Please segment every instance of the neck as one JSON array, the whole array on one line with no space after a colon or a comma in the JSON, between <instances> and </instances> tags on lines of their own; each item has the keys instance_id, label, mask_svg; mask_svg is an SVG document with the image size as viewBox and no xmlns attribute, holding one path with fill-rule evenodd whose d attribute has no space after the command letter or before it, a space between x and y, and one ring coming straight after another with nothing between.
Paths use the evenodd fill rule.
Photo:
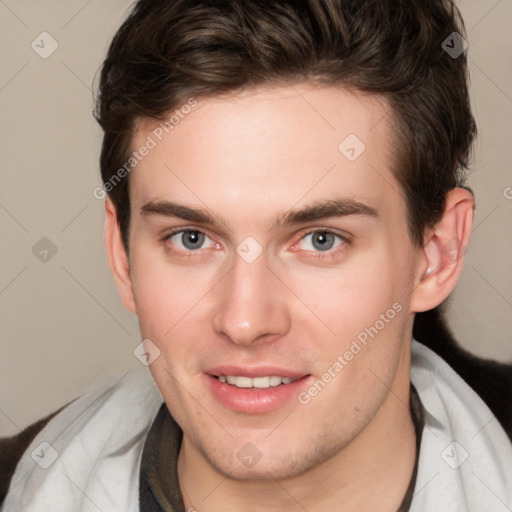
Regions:
<instances>
[{"instance_id":1,"label":"neck","mask_svg":"<svg viewBox=\"0 0 512 512\"><path fill-rule=\"evenodd\" d=\"M277 480L270 476L265 480L236 480L216 470L194 446L188 438L184 437L178 461L178 474L186 511L212 512L220 510L227 512L269 512L306 510L310 512L317 512L331 509L343 512L353 512L363 510L375 510L395 512L401 503L410 482L416 455L416 438L409 405L409 364L401 375L397 375L384 401L369 423L348 445L321 464L293 478Z\"/></svg>"}]
</instances>

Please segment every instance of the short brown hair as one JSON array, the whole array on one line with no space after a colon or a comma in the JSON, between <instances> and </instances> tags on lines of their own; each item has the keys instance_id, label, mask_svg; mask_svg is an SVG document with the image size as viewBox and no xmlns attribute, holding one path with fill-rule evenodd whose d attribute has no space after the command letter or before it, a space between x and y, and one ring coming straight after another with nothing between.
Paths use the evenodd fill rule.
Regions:
<instances>
[{"instance_id":1,"label":"short brown hair","mask_svg":"<svg viewBox=\"0 0 512 512\"><path fill-rule=\"evenodd\" d=\"M409 229L413 243L422 244L425 229L435 224L442 214L447 191L462 185L476 129L469 102L466 53L455 57L444 50L442 43L455 32L465 38L463 23L458 10L450 0L139 0L114 38L101 72L97 102L96 117L104 131L100 165L104 185L128 162L134 126L140 118L163 119L167 113L189 99L228 93L265 84L306 81L321 85L338 85L384 96L391 106L397 139L403 141L396 157L398 164L394 172L406 199ZM124 244L128 248L130 205L127 179L123 179L108 191L116 207Z\"/></svg>"}]
</instances>

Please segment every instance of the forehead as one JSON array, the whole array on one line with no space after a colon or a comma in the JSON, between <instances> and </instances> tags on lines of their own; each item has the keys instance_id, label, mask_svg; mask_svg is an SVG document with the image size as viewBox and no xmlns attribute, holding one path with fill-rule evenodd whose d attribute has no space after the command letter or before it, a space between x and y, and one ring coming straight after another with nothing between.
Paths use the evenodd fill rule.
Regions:
<instances>
[{"instance_id":1,"label":"forehead","mask_svg":"<svg viewBox=\"0 0 512 512\"><path fill-rule=\"evenodd\" d=\"M133 170L130 177L130 193L133 205L141 205L150 200L165 199L206 206L240 216L240 207L272 213L288 209L300 202L309 202L335 195L366 201L377 207L399 196L399 187L391 172L393 157L389 107L383 98L355 93L339 87L314 87L308 83L260 88L229 95L204 99L197 98L197 107L191 110L177 107L179 116L175 116L171 129L158 121L145 119L139 123L131 148L136 151L150 140L152 148Z\"/></svg>"}]
</instances>

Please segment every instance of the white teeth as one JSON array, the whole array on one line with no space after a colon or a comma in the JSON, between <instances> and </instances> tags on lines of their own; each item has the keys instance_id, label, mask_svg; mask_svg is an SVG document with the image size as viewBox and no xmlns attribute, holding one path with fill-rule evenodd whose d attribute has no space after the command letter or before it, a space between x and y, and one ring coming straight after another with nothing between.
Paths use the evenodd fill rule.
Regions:
<instances>
[{"instance_id":1,"label":"white teeth","mask_svg":"<svg viewBox=\"0 0 512 512\"><path fill-rule=\"evenodd\" d=\"M270 377L260 377L256 378L252 378L252 386L258 388L264 389L270 387Z\"/></svg>"},{"instance_id":2,"label":"white teeth","mask_svg":"<svg viewBox=\"0 0 512 512\"><path fill-rule=\"evenodd\" d=\"M279 377L275 376L271 376L269 380L270 382L270 386L274 387L280 385L282 381L283 380Z\"/></svg>"},{"instance_id":3,"label":"white teeth","mask_svg":"<svg viewBox=\"0 0 512 512\"><path fill-rule=\"evenodd\" d=\"M252 378L244 376L219 375L218 378L220 382L226 383L241 388L250 388L267 389L270 387L275 387L284 384L289 384L298 379L293 379L286 377L272 376L268 376Z\"/></svg>"},{"instance_id":4,"label":"white teeth","mask_svg":"<svg viewBox=\"0 0 512 512\"><path fill-rule=\"evenodd\" d=\"M252 379L248 377L242 376L238 376L237 378L236 376L235 386L237 387L244 388L248 388L253 387L252 384Z\"/></svg>"}]
</instances>

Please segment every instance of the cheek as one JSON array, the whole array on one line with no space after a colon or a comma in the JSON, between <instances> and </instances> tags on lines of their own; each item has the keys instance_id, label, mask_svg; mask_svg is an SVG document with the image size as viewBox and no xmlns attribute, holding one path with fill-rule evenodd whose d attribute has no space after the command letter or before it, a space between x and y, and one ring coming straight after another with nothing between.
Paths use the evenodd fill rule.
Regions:
<instances>
[{"instance_id":1,"label":"cheek","mask_svg":"<svg viewBox=\"0 0 512 512\"><path fill-rule=\"evenodd\" d=\"M345 340L351 339L367 327L379 321L381 315L389 311L388 315L394 318L397 306L393 309L394 304L399 303L402 310L406 310L410 285L405 258L398 260L389 247L376 248L355 254L337 268L313 272L310 268L301 272L289 271L286 279L290 282L290 286L296 294L329 329L331 333Z\"/></svg>"},{"instance_id":2,"label":"cheek","mask_svg":"<svg viewBox=\"0 0 512 512\"><path fill-rule=\"evenodd\" d=\"M201 286L207 286L208 270L213 266L197 264L201 261L194 257L189 259L173 255L170 249L172 244L159 239L159 235L152 233L151 228L146 228L142 222L135 221L131 224L130 239L131 243L130 250L130 268L135 297L139 304L153 298L159 301L152 300L152 308L157 307L161 304L173 305L173 310L175 305L179 306L183 299L197 295Z\"/></svg>"},{"instance_id":3,"label":"cheek","mask_svg":"<svg viewBox=\"0 0 512 512\"><path fill-rule=\"evenodd\" d=\"M144 336L161 340L169 336L179 322L200 299L204 292L199 284L205 281L197 279L197 275L166 263L161 256L153 251L138 251L134 249L132 256L131 269L133 289L141 331Z\"/></svg>"},{"instance_id":4,"label":"cheek","mask_svg":"<svg viewBox=\"0 0 512 512\"><path fill-rule=\"evenodd\" d=\"M197 352L201 353L201 347L198 348L198 341L206 337L200 335L206 325L200 305L201 299L206 293L199 283L204 283L205 279L199 280L197 275L191 276L189 272L162 261L161 257L148 251L134 251L132 262L132 280L140 330L142 338L151 340L160 350L160 355L149 368L160 390L168 404L179 404L178 411L188 397L179 384L187 381L198 372Z\"/></svg>"}]
</instances>

